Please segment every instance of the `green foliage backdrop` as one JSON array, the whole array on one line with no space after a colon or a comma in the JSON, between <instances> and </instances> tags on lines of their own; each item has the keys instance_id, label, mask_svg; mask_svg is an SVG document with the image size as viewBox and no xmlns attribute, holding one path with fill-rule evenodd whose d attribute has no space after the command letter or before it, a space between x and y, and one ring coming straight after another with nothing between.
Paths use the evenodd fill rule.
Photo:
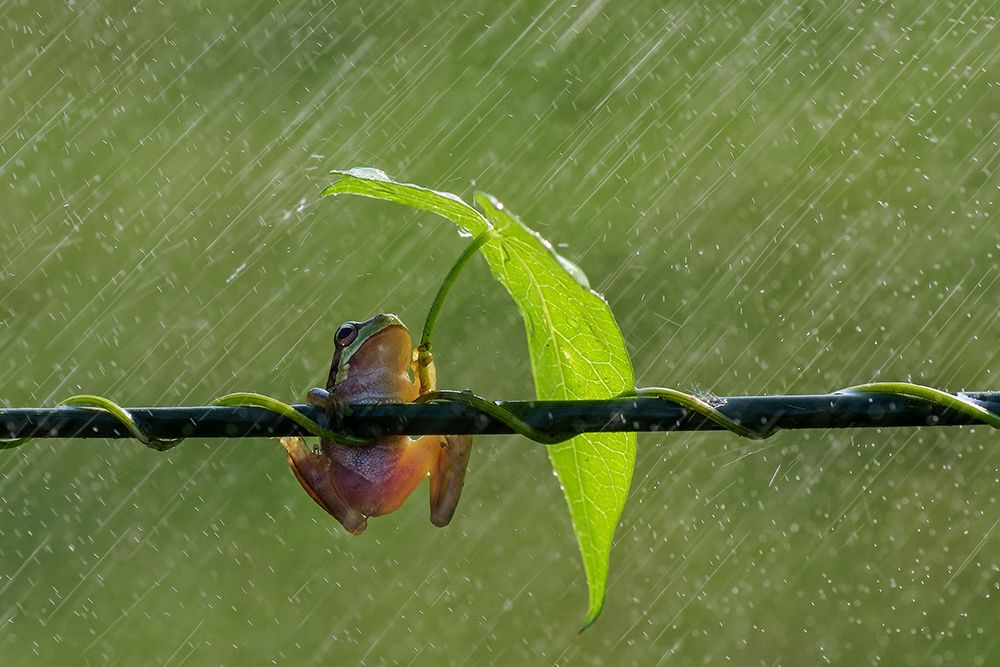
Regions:
<instances>
[{"instance_id":1,"label":"green foliage backdrop","mask_svg":"<svg viewBox=\"0 0 1000 667\"><path fill-rule=\"evenodd\" d=\"M585 271L619 318L640 385L661 384L722 394L820 391L876 379L905 379L950 389L997 387L1000 226L996 225L996 17L983 4L647 3L301 3L280 4L6 3L0 25L0 253L0 364L5 404L33 406L86 390L132 405L196 403L239 388L297 400L326 374L336 324L388 310L418 328L438 282L467 241L437 217L369 201L319 201L333 166L375 163L391 174L467 197L476 189L492 191ZM543 448L516 438L481 439L459 514L447 530L432 529L421 497L352 540L300 491L274 442L193 442L163 456L129 443L48 441L0 458L0 651L11 664L470 664L703 664L996 662L998 513L996 433L985 429L781 434L761 445L723 434L643 435L617 542L602 621L578 637L582 573L562 497ZM528 397L534 389L518 317L481 265L470 267L475 279L452 294L435 342L441 384L500 398Z\"/></svg>"}]
</instances>

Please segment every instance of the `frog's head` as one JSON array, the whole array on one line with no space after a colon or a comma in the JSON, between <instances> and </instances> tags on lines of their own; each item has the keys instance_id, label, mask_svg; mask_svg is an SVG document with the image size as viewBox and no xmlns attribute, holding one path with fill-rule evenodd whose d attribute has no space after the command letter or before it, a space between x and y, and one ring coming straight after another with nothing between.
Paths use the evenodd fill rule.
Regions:
<instances>
[{"instance_id":1,"label":"frog's head","mask_svg":"<svg viewBox=\"0 0 1000 667\"><path fill-rule=\"evenodd\" d=\"M384 400L410 400L399 394L415 386L413 374L413 351L409 331L399 318L392 314L380 314L362 322L346 322L339 327L334 335L334 355L327 383L328 392L336 390L341 397L350 400L377 399L382 396Z\"/></svg>"}]
</instances>

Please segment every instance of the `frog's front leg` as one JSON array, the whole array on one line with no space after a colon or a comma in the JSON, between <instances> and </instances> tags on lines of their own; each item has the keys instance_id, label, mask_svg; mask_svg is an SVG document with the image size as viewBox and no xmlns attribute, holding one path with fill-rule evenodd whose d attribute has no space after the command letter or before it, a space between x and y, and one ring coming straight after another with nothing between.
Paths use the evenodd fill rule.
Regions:
<instances>
[{"instance_id":1,"label":"frog's front leg","mask_svg":"<svg viewBox=\"0 0 1000 667\"><path fill-rule=\"evenodd\" d=\"M430 349L429 342L414 348L414 364L419 388L418 392L420 396L436 391L436 369Z\"/></svg>"},{"instance_id":2,"label":"frog's front leg","mask_svg":"<svg viewBox=\"0 0 1000 667\"><path fill-rule=\"evenodd\" d=\"M446 526L452 519L461 495L472 446L472 436L460 435L434 436L440 439L440 448L436 460L432 465L430 473L430 517L433 524L439 527Z\"/></svg>"},{"instance_id":3,"label":"frog's front leg","mask_svg":"<svg viewBox=\"0 0 1000 667\"><path fill-rule=\"evenodd\" d=\"M333 462L325 454L313 452L302 437L283 437L278 439L286 451L289 463L297 479L313 500L341 523L351 534L358 535L363 533L367 525L367 517L347 504L338 491L333 480Z\"/></svg>"}]
</instances>

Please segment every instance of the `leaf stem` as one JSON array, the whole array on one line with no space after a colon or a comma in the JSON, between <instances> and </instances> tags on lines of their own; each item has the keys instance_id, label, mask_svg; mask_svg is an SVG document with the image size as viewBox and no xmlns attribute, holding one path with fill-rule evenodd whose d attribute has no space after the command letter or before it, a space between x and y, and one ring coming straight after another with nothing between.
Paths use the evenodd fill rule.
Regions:
<instances>
[{"instance_id":1,"label":"leaf stem","mask_svg":"<svg viewBox=\"0 0 1000 667\"><path fill-rule=\"evenodd\" d=\"M491 228L481 233L469 244L450 269L437 292L430 308L424 325L418 349L429 354L431 350L431 339L441 310L445 299L462 271L477 251L481 247L489 240L497 236L496 232Z\"/></svg>"}]
</instances>

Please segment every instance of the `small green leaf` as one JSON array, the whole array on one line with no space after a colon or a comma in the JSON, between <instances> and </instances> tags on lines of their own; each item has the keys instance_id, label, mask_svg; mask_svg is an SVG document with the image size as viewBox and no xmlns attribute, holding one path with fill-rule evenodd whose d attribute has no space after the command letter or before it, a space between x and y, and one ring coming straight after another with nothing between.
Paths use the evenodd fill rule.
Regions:
<instances>
[{"instance_id":1,"label":"small green leaf","mask_svg":"<svg viewBox=\"0 0 1000 667\"><path fill-rule=\"evenodd\" d=\"M492 226L498 233L480 248L495 276L513 297L524 319L537 397L544 400L559 399L569 400L605 398L634 389L633 371L621 333L606 302L589 288L585 274L575 265L558 255L547 241L504 209L503 205L489 194L475 194L485 216L456 196L390 180L382 171L367 168L335 173L341 176L323 194L353 193L392 201L445 216L473 235ZM628 492L636 453L635 433L585 434L548 448L550 459L562 485L582 556L590 593L586 625L593 623L603 607L611 542Z\"/></svg>"}]
</instances>

